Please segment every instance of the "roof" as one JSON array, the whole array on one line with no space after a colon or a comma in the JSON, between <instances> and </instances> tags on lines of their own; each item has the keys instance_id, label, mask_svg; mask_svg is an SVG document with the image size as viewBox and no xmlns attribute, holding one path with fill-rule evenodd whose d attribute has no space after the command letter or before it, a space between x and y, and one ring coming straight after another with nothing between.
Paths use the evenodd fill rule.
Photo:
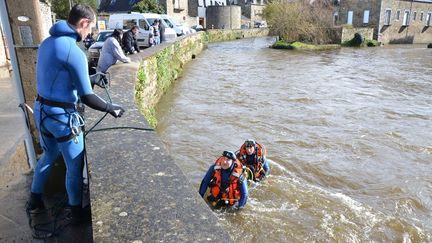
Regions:
<instances>
[{"instance_id":1,"label":"roof","mask_svg":"<svg viewBox=\"0 0 432 243\"><path fill-rule=\"evenodd\" d=\"M142 0L101 0L98 11L101 12L110 12L108 13L115 12L130 12L132 8L133 5Z\"/></svg>"}]
</instances>

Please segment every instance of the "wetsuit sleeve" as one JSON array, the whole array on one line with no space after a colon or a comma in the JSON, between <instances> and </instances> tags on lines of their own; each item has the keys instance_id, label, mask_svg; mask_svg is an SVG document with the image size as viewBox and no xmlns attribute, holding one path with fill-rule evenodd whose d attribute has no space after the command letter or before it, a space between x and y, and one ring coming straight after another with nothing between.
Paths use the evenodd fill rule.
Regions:
<instances>
[{"instance_id":1,"label":"wetsuit sleeve","mask_svg":"<svg viewBox=\"0 0 432 243\"><path fill-rule=\"evenodd\" d=\"M82 102L91 108L96 110L103 111L107 111L107 113L110 109L110 104L106 102L98 96L95 94L91 94L83 96L80 97Z\"/></svg>"},{"instance_id":2,"label":"wetsuit sleeve","mask_svg":"<svg viewBox=\"0 0 432 243\"><path fill-rule=\"evenodd\" d=\"M239 208L243 208L245 205L247 201L248 197L248 189L247 182L248 181L244 180L240 183L240 194L239 205L238 203Z\"/></svg>"},{"instance_id":3,"label":"wetsuit sleeve","mask_svg":"<svg viewBox=\"0 0 432 243\"><path fill-rule=\"evenodd\" d=\"M77 89L78 96L82 96L87 95L93 93L89 77L87 60L84 53L75 45L77 44L70 44L76 46L71 46L68 57L67 62L67 67L71 76L72 81Z\"/></svg>"},{"instance_id":4,"label":"wetsuit sleeve","mask_svg":"<svg viewBox=\"0 0 432 243\"><path fill-rule=\"evenodd\" d=\"M214 166L215 165L212 165L207 172L201 183L199 191L199 195L200 193L201 197L203 197L208 187L208 185L213 176Z\"/></svg>"},{"instance_id":5,"label":"wetsuit sleeve","mask_svg":"<svg viewBox=\"0 0 432 243\"><path fill-rule=\"evenodd\" d=\"M265 157L264 160L263 168L265 171L267 175L270 169L268 161Z\"/></svg>"}]
</instances>

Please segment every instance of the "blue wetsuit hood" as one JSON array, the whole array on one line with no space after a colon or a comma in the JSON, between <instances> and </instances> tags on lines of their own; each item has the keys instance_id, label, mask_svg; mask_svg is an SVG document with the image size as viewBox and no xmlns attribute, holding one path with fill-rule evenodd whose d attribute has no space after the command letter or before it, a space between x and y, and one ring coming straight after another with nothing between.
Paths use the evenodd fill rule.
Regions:
<instances>
[{"instance_id":1,"label":"blue wetsuit hood","mask_svg":"<svg viewBox=\"0 0 432 243\"><path fill-rule=\"evenodd\" d=\"M81 37L77 31L68 23L66 21L62 20L63 21L59 21L50 28L49 33L50 35L54 37L65 36L69 36L76 39L77 42L81 41Z\"/></svg>"}]
</instances>

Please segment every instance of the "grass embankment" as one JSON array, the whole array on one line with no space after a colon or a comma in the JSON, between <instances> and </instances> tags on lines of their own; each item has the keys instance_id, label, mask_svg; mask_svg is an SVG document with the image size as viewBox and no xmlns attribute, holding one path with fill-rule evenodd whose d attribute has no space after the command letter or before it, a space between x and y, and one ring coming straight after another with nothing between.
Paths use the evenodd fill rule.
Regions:
<instances>
[{"instance_id":1,"label":"grass embankment","mask_svg":"<svg viewBox=\"0 0 432 243\"><path fill-rule=\"evenodd\" d=\"M336 44L318 45L302 43L303 42L286 42L282 40L278 40L280 41L275 42L271 47L275 49L280 49L299 50L316 50L314 51L324 50L335 49L340 48L340 45Z\"/></svg>"}]
</instances>

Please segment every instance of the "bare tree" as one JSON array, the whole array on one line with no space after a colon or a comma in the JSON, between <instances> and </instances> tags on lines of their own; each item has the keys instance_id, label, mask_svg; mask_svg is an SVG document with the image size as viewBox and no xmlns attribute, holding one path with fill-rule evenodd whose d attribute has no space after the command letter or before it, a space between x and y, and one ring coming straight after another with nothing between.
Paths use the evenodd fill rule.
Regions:
<instances>
[{"instance_id":1,"label":"bare tree","mask_svg":"<svg viewBox=\"0 0 432 243\"><path fill-rule=\"evenodd\" d=\"M278 34L282 40L289 42L296 41L300 41L309 43L322 44L331 43L334 39L333 18L333 9L332 4L327 1L323 1L315 0L316 1L304 0L293 1L287 0L273 0L268 4L264 10L264 15L272 31Z\"/></svg>"}]
</instances>

